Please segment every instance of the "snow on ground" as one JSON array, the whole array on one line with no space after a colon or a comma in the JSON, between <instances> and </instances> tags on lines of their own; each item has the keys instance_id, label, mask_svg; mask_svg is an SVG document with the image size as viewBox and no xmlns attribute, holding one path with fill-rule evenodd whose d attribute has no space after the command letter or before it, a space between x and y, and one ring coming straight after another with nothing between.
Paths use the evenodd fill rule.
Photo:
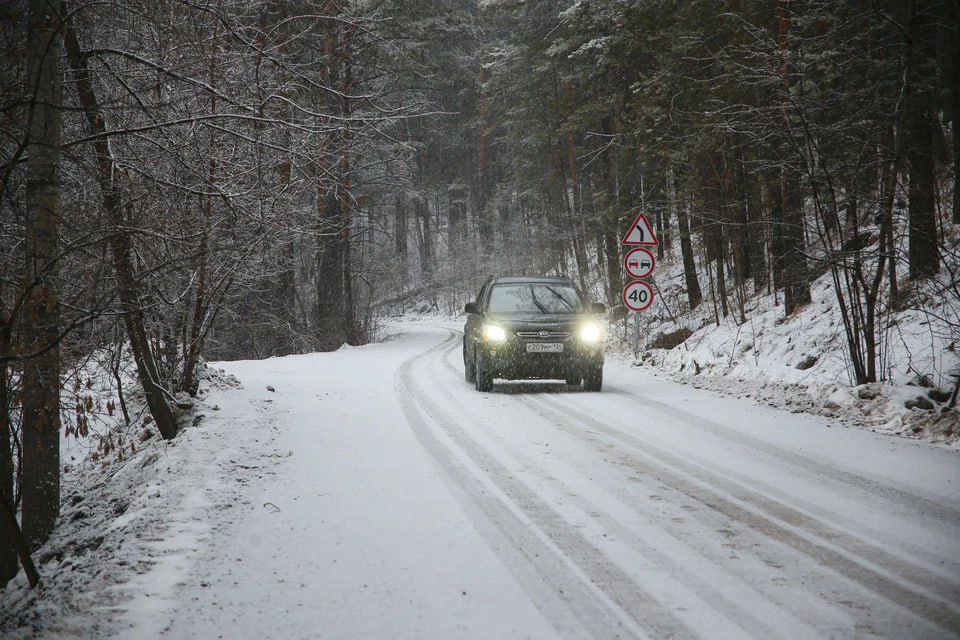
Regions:
<instances>
[{"instance_id":1,"label":"snow on ground","mask_svg":"<svg viewBox=\"0 0 960 640\"><path fill-rule=\"evenodd\" d=\"M884 348L880 365L885 372L885 382L854 387L842 325L832 284L826 274L811 285L812 302L787 319L783 317L783 304L775 305L772 294L747 299L747 322L738 324L735 313L714 323L711 300L707 297L697 313L684 315L675 322L666 306L679 304L685 295L680 285L682 276L670 269L659 284L664 293L658 310L641 317L638 366L653 367L688 385L737 396L749 396L772 406L822 415L851 424L900 435L922 439L960 447L960 414L956 410L941 414L960 368L960 338L953 329L960 324L960 302L945 296L936 298L930 293L943 287L942 281L928 284L924 290L925 308L897 311L882 333ZM693 332L685 342L670 349L648 348L659 337L683 327ZM620 324L614 330L620 352L627 353L633 348L637 328Z\"/></svg>"},{"instance_id":2,"label":"snow on ground","mask_svg":"<svg viewBox=\"0 0 960 640\"><path fill-rule=\"evenodd\" d=\"M904 281L900 284L906 308L885 314L877 335L881 345L879 364L883 382L855 387L843 325L829 271L811 283L812 302L785 319L781 294L752 295L752 283L747 283L743 303L745 322L740 321L740 295L733 289L729 295L730 315L723 317L706 280L704 264L698 264L703 301L694 312L687 311L687 294L677 246L656 267L657 296L653 307L639 316L639 323L622 319L612 326L610 348L626 356L637 354L636 365L666 373L672 380L736 397L750 397L767 405L824 416L848 424L960 448L960 411L941 412L960 372L960 301L947 285L951 274L960 273L960 264L946 264L938 278L917 284ZM682 344L659 349L656 343L681 328L691 333ZM956 261L960 237L954 232L944 259ZM886 289L881 292L882 304L886 304Z\"/></svg>"},{"instance_id":3,"label":"snow on ground","mask_svg":"<svg viewBox=\"0 0 960 640\"><path fill-rule=\"evenodd\" d=\"M955 452L830 423L683 386L613 358L607 363L605 392L595 395L557 383L498 383L492 393L479 394L463 381L456 322L438 320L392 324L383 343L338 352L219 364L243 386L220 380L190 412L185 430L171 444L150 438L120 462L113 456L73 467L60 527L38 555L46 585L30 593L20 577L0 595L0 637L254 638L729 637L941 637L960 634L960 466Z\"/></svg>"},{"instance_id":4,"label":"snow on ground","mask_svg":"<svg viewBox=\"0 0 960 640\"><path fill-rule=\"evenodd\" d=\"M22 572L0 595L0 634L4 637L152 637L167 621L181 582L211 542L210 510L228 513L237 504L248 504L240 489L269 472L246 465L245 459L272 460L276 455L268 436L276 427L274 417L264 412L261 404L245 398L236 381L213 374L205 376L206 398L181 417L186 426L174 441L166 442L144 430L142 437L124 442L117 435L128 430L105 431L103 424L84 438L70 438L62 452L65 461L60 522L51 539L35 554L44 583L36 592L28 589ZM114 448L107 454L98 440L111 440ZM138 406L135 393L127 397L132 407Z\"/></svg>"}]
</instances>

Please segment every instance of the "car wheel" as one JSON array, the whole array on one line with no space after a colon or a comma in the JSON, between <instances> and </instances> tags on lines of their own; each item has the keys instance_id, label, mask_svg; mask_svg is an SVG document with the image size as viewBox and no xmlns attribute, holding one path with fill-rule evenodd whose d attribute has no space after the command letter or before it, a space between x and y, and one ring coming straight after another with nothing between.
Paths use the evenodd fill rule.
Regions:
<instances>
[{"instance_id":1,"label":"car wheel","mask_svg":"<svg viewBox=\"0 0 960 640\"><path fill-rule=\"evenodd\" d=\"M466 344L464 341L463 350L464 378L466 382L471 384L475 382L475 365L471 362L467 356L467 351Z\"/></svg>"},{"instance_id":2,"label":"car wheel","mask_svg":"<svg viewBox=\"0 0 960 640\"><path fill-rule=\"evenodd\" d=\"M482 392L488 392L492 390L493 386L493 379L492 372L485 365L483 361L484 359L481 353L475 353L474 357L475 367L475 386L477 391Z\"/></svg>"},{"instance_id":3,"label":"car wheel","mask_svg":"<svg viewBox=\"0 0 960 640\"><path fill-rule=\"evenodd\" d=\"M568 377L565 381L567 385L576 386L574 385L579 385L581 382L581 378L577 377Z\"/></svg>"},{"instance_id":4,"label":"car wheel","mask_svg":"<svg viewBox=\"0 0 960 640\"><path fill-rule=\"evenodd\" d=\"M590 370L584 378L584 387L586 391L598 392L602 390L603 374L603 369L602 365L597 365Z\"/></svg>"}]
</instances>

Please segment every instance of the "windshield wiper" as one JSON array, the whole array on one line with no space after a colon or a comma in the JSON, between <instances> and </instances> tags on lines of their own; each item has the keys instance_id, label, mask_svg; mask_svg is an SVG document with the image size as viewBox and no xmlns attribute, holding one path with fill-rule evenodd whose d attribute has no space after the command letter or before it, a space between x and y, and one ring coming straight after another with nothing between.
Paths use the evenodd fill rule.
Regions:
<instances>
[{"instance_id":1,"label":"windshield wiper","mask_svg":"<svg viewBox=\"0 0 960 640\"><path fill-rule=\"evenodd\" d=\"M533 285L530 286L531 297L534 304L539 309L541 313L545 314L549 313L547 309L537 300L536 294Z\"/></svg>"},{"instance_id":2,"label":"windshield wiper","mask_svg":"<svg viewBox=\"0 0 960 640\"><path fill-rule=\"evenodd\" d=\"M572 312L574 311L574 308L561 294L551 287L545 284L545 288L552 293Z\"/></svg>"}]
</instances>

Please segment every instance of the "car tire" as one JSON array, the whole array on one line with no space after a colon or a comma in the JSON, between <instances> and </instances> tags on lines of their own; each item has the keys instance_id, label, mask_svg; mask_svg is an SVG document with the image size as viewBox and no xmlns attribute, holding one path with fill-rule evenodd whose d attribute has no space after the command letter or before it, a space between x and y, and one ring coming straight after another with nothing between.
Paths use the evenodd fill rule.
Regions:
<instances>
[{"instance_id":1,"label":"car tire","mask_svg":"<svg viewBox=\"0 0 960 640\"><path fill-rule=\"evenodd\" d=\"M565 381L567 385L576 386L576 385L580 385L581 381L581 378L577 377L568 377Z\"/></svg>"},{"instance_id":2,"label":"car tire","mask_svg":"<svg viewBox=\"0 0 960 640\"><path fill-rule=\"evenodd\" d=\"M472 384L475 383L475 365L467 356L467 349L466 344L464 341L463 350L463 355L464 373L465 381Z\"/></svg>"},{"instance_id":3,"label":"car tire","mask_svg":"<svg viewBox=\"0 0 960 640\"><path fill-rule=\"evenodd\" d=\"M475 387L478 392L488 392L492 391L493 385L493 378L492 373L487 366L485 366L483 355L480 353L475 353L474 357L475 367Z\"/></svg>"},{"instance_id":4,"label":"car tire","mask_svg":"<svg viewBox=\"0 0 960 640\"><path fill-rule=\"evenodd\" d=\"M597 392L601 391L603 380L603 368L602 364L594 367L585 375L583 382L584 388L586 391Z\"/></svg>"}]
</instances>

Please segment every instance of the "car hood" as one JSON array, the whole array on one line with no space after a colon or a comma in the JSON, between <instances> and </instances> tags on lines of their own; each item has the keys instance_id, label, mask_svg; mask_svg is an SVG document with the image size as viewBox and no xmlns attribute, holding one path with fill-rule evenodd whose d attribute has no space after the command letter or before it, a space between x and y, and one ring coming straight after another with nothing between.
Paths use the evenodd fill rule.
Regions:
<instances>
[{"instance_id":1,"label":"car hood","mask_svg":"<svg viewBox=\"0 0 960 640\"><path fill-rule=\"evenodd\" d=\"M492 314L487 317L487 322L499 324L513 331L538 330L565 330L588 317L588 314L568 314Z\"/></svg>"}]
</instances>

